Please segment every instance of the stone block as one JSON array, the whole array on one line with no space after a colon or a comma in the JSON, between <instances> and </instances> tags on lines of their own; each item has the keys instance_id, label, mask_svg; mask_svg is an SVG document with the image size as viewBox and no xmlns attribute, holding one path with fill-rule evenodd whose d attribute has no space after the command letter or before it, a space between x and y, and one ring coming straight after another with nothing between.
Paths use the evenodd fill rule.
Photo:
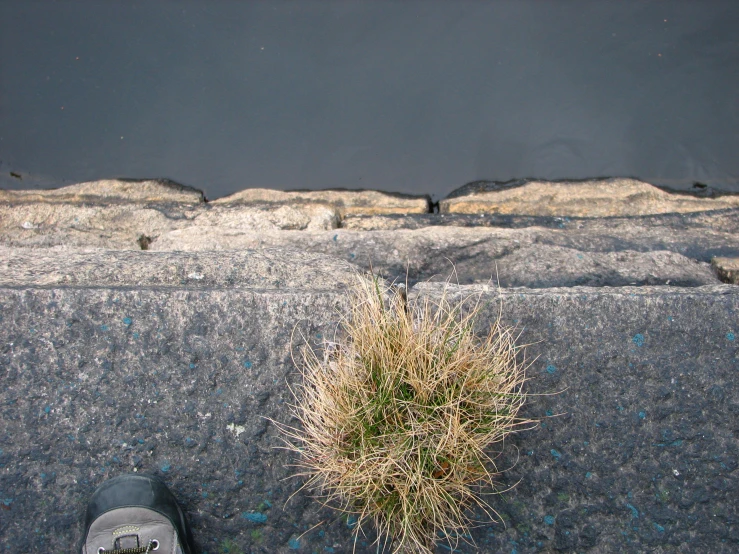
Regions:
<instances>
[{"instance_id":1,"label":"stone block","mask_svg":"<svg viewBox=\"0 0 739 554\"><path fill-rule=\"evenodd\" d=\"M73 203L113 203L117 202L130 203L165 203L200 204L205 200L202 191L165 179L138 180L134 179L106 179L65 186L56 189L38 190L0 190L0 202L12 203L41 202L52 203L56 202Z\"/></svg>"},{"instance_id":2,"label":"stone block","mask_svg":"<svg viewBox=\"0 0 739 554\"><path fill-rule=\"evenodd\" d=\"M231 195L214 200L212 204L247 204L247 205L264 203L289 205L318 203L332 206L339 210L342 216L350 214L412 214L429 213L431 204L428 195L419 196L391 193L373 190L345 190L341 189L314 191L281 191L270 189L246 189Z\"/></svg>"},{"instance_id":3,"label":"stone block","mask_svg":"<svg viewBox=\"0 0 739 554\"><path fill-rule=\"evenodd\" d=\"M101 205L81 203L35 202L15 204L0 204L0 244L18 247L53 247L118 249L122 250L145 249L160 236L177 230L188 229L196 236L207 236L209 232L224 236L248 231L322 229L332 229L338 225L339 216L333 208L323 205L307 205L217 206L209 205L110 203ZM211 244L206 240L200 240L200 249L211 249Z\"/></svg>"},{"instance_id":4,"label":"stone block","mask_svg":"<svg viewBox=\"0 0 739 554\"><path fill-rule=\"evenodd\" d=\"M549 227L538 226L514 228L437 226L403 229L368 231L349 230L284 232L220 232L216 227L205 230L186 228L161 235L149 248L162 251L177 250L291 248L326 254L348 261L364 269L371 268L389 278L417 280L445 279L455 271L454 279L464 284L500 279L501 285L539 287L581 285L600 286L616 286L632 284L670 284L688 286L720 283L708 266L713 255L739 255L739 241L736 233L697 223L688 225L641 225L639 221L624 218L616 221L588 220L562 220Z\"/></svg>"},{"instance_id":5,"label":"stone block","mask_svg":"<svg viewBox=\"0 0 739 554\"><path fill-rule=\"evenodd\" d=\"M485 213L569 217L596 217L635 216L668 213L682 213L739 207L739 194L728 194L713 198L701 198L693 195L667 191L641 181L625 178L573 181L543 181L531 180L506 183L483 183L478 187L467 187L458 192L454 192L439 202L439 212L474 214Z\"/></svg>"},{"instance_id":6,"label":"stone block","mask_svg":"<svg viewBox=\"0 0 739 554\"><path fill-rule=\"evenodd\" d=\"M289 387L300 380L293 356L305 339L316 344L332 336L348 305L346 287L353 277L350 264L303 252L227 253L90 252L77 254L48 250L44 259L17 258L21 251L3 251L0 287L0 363L4 382L0 395L0 549L24 552L71 551L79 538L82 510L93 489L106 478L133 469L162 477L183 503L202 551L279 552L352 552L352 520L322 506L300 488L292 455L280 449L280 435L266 417L291 425ZM512 439L497 462L506 493L487 498L505 523L486 523L471 533L480 551L639 552L661 548L730 553L739 549L735 520L739 493L735 477L739 455L739 350L735 339L739 317L739 290L735 286L509 289L478 285L449 289L453 299L481 294L480 334L501 314L504 323L520 329L520 343L526 345L529 402L523 415L541 420L541 425ZM410 295L441 295L442 283L416 284ZM372 533L358 538L355 552L374 552Z\"/></svg>"},{"instance_id":7,"label":"stone block","mask_svg":"<svg viewBox=\"0 0 739 554\"><path fill-rule=\"evenodd\" d=\"M716 257L712 260L711 265L716 272L720 280L726 283L735 284L739 284L739 258Z\"/></svg>"}]
</instances>

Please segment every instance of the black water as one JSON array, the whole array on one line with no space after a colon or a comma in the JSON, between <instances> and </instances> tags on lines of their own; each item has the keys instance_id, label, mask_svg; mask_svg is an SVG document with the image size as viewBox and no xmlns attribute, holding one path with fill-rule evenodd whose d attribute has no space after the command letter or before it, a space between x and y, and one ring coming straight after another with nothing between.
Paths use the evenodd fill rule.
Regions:
<instances>
[{"instance_id":1,"label":"black water","mask_svg":"<svg viewBox=\"0 0 739 554\"><path fill-rule=\"evenodd\" d=\"M654 183L685 189L697 181L719 189L739 192L739 2L706 0L470 1L407 0L267 1L74 1L0 0L0 188L38 188L108 177L166 177L204 190L210 199L249 187L298 188L371 188L442 196L470 180L534 177L551 179L633 175Z\"/></svg>"}]
</instances>

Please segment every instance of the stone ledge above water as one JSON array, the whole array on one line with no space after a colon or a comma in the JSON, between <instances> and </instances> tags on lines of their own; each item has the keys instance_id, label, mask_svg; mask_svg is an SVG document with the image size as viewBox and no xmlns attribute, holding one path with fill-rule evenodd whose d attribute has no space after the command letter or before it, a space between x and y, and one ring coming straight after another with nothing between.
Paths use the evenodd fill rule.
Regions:
<instances>
[{"instance_id":1,"label":"stone ledge above water","mask_svg":"<svg viewBox=\"0 0 739 554\"><path fill-rule=\"evenodd\" d=\"M550 181L528 180L505 183L480 182L479 186L466 185L439 202L440 213L478 214L491 213L537 216L582 217L637 216L670 213L683 213L739 207L739 195L729 194L713 198L701 198L695 195L668 191L638 180L626 178L611 178L576 181Z\"/></svg>"},{"instance_id":2,"label":"stone ledge above water","mask_svg":"<svg viewBox=\"0 0 739 554\"><path fill-rule=\"evenodd\" d=\"M56 189L34 190L0 190L0 202L15 204L35 202L54 203L87 203L104 204L121 202L126 203L164 203L197 204L204 202L204 196L202 191L175 182L167 179L107 179L70 185Z\"/></svg>"},{"instance_id":3,"label":"stone ledge above water","mask_svg":"<svg viewBox=\"0 0 739 554\"><path fill-rule=\"evenodd\" d=\"M13 248L101 249L205 252L279 248L329 255L363 269L372 268L387 278L418 280L446 278L455 270L460 283L471 283L499 279L503 286L547 287L584 285L597 286L655 285L698 286L733 281L712 258L739 258L739 207L732 207L739 195L705 198L668 192L634 180L611 179L564 183L469 184L441 203L517 193L518 211L536 213L426 213L429 198L388 194L375 191L276 191L252 188L212 202L199 202L192 190L164 181L105 181L75 185L54 191L3 191L0 200L0 245ZM614 209L620 216L583 217L586 207L591 214ZM564 205L580 216L551 215ZM499 210L501 205L486 200L486 209ZM658 212L639 216L644 210Z\"/></svg>"},{"instance_id":4,"label":"stone ledge above water","mask_svg":"<svg viewBox=\"0 0 739 554\"><path fill-rule=\"evenodd\" d=\"M417 196L383 192L374 190L349 190L285 191L258 188L247 189L213 201L211 203L217 205L258 204L262 203L275 204L325 204L336 208L342 216L350 214L372 215L381 214L422 214L431 212L431 204L429 196Z\"/></svg>"}]
</instances>

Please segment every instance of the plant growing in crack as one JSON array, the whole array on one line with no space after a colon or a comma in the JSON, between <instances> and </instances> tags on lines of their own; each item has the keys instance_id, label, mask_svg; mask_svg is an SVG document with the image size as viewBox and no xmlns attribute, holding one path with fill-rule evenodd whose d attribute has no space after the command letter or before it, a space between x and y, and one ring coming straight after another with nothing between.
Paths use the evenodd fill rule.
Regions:
<instances>
[{"instance_id":1,"label":"plant growing in crack","mask_svg":"<svg viewBox=\"0 0 739 554\"><path fill-rule=\"evenodd\" d=\"M286 447L300 456L298 476L308 477L302 488L315 489L324 503L357 517L356 534L370 520L378 530L378 544L383 535L392 538L393 552L431 553L438 536L444 536L452 547L468 537L471 520L465 513L477 505L493 520L497 513L471 488L487 485L494 493L499 472L490 453L492 445L500 446L505 437L536 422L517 416L526 396L523 391L525 364L517 359L516 336L497 319L483 339L472 331L480 311L479 296L452 302L447 287L437 301L426 296L408 300L378 278L358 278L349 313L335 342L325 342L322 355L307 344L302 348L302 383L292 390L297 402L291 407L302 429L274 422L285 436Z\"/></svg>"}]
</instances>

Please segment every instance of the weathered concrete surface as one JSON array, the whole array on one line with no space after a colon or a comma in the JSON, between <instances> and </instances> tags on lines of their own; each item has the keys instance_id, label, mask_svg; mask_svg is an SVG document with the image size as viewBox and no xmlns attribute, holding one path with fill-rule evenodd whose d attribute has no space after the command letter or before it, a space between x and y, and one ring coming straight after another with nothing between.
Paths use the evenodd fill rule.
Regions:
<instances>
[{"instance_id":1,"label":"weathered concrete surface","mask_svg":"<svg viewBox=\"0 0 739 554\"><path fill-rule=\"evenodd\" d=\"M739 284L739 258L715 257L712 261L712 266L717 273L720 280L726 283L735 284Z\"/></svg>"},{"instance_id":2,"label":"weathered concrete surface","mask_svg":"<svg viewBox=\"0 0 739 554\"><path fill-rule=\"evenodd\" d=\"M37 202L92 203L113 203L117 202L132 203L170 203L199 204L205 200L202 191L165 179L146 180L124 179L109 179L82 183L67 186L56 189L42 190L0 190L0 202L16 203Z\"/></svg>"},{"instance_id":3,"label":"weathered concrete surface","mask_svg":"<svg viewBox=\"0 0 739 554\"><path fill-rule=\"evenodd\" d=\"M277 203L288 205L317 203L330 205L338 209L342 216L349 214L418 214L430 212L431 204L430 197L388 193L372 190L345 190L301 191L281 191L269 189L247 189L213 201L216 205Z\"/></svg>"},{"instance_id":4,"label":"weathered concrete surface","mask_svg":"<svg viewBox=\"0 0 739 554\"><path fill-rule=\"evenodd\" d=\"M0 203L0 245L12 247L178 251L205 251L274 248L290 248L331 255L394 279L407 277L410 281L445 278L456 268L456 281L470 283L499 279L503 286L545 287L582 285L605 286L669 284L688 287L720 283L719 277L706 265L715 257L739 257L739 207L711 211L616 217L575 217L547 215L560 200L575 207L615 202L620 212L639 211L655 198L669 197L670 208L681 209L691 202L734 202L732 195L706 199L667 193L641 182L613 180L551 184L552 197L538 207L537 215L417 213L428 199L368 191L281 192L262 189L247 190L212 203L196 203L197 191L166 182L105 181L77 185L41 194L46 200L37 202L39 193L31 192L14 199L14 190L6 193L6 203ZM520 186L496 185L500 190L480 194L522 193L523 189L536 191L540 183L530 183ZM461 192L475 191L470 185Z\"/></svg>"},{"instance_id":5,"label":"weathered concrete surface","mask_svg":"<svg viewBox=\"0 0 739 554\"><path fill-rule=\"evenodd\" d=\"M600 231L610 228L668 228L678 231L701 229L731 233L739 233L739 207L726 209L696 212L659 214L639 216L592 218L483 213L477 214L462 214L450 213L428 214L374 215L373 216L349 215L342 219L341 228L347 230L369 231L378 230L417 229L434 226L513 228L539 227L557 229L574 228Z\"/></svg>"},{"instance_id":6,"label":"weathered concrete surface","mask_svg":"<svg viewBox=\"0 0 739 554\"><path fill-rule=\"evenodd\" d=\"M736 375L739 370L739 289L729 286L682 289L660 287L584 288L534 290L510 289L497 296L492 288L460 287L460 294L482 293L485 314L480 323L481 331L496 317L502 300L504 321L517 324L524 342L543 341L529 347L529 360L538 357L529 370L528 391L533 395L525 414L543 419L540 429L516 437L508 446L517 446L499 460L499 468L515 467L503 478L504 485L519 485L493 504L507 524L484 528L472 534L485 552L625 552L734 552L739 550L739 484L739 393ZM416 288L426 294L439 295L439 283Z\"/></svg>"},{"instance_id":7,"label":"weathered concrete surface","mask_svg":"<svg viewBox=\"0 0 739 554\"><path fill-rule=\"evenodd\" d=\"M680 230L667 226L641 226L638 221L623 220L612 224L591 221L587 223L562 221L557 228L528 227L515 229L435 226L417 229L403 229L383 231L348 231L343 229L327 232L244 232L222 233L215 227L207 231L186 228L161 235L149 248L157 251L289 247L326 254L349 261L365 269L371 268L389 278L408 278L412 281L448 277L454 268L460 284L499 278L502 285L537 287L579 285L669 284L689 286L720 283L708 266L712 257L739 255L739 234L700 226Z\"/></svg>"},{"instance_id":8,"label":"weathered concrete surface","mask_svg":"<svg viewBox=\"0 0 739 554\"><path fill-rule=\"evenodd\" d=\"M682 221L668 215L662 223L651 218L618 218L611 220L544 220L545 225L514 228L435 226L417 228L371 231L337 229L326 231L336 224L336 213L321 205L275 206L221 206L177 207L121 205L97 206L53 204L0 205L0 245L19 247L99 248L124 250L189 251L223 251L269 248L287 248L327 254L392 278L408 278L412 281L448 277L454 268L460 284L499 279L503 286L547 287L576 285L613 286L628 284L665 284L695 286L721 282L708 266L712 258L739 256L739 235L733 227L739 219L739 209L705 221Z\"/></svg>"},{"instance_id":9,"label":"weathered concrete surface","mask_svg":"<svg viewBox=\"0 0 739 554\"><path fill-rule=\"evenodd\" d=\"M182 500L203 551L282 552L352 552L348 522L301 493L285 504L301 480L286 480L295 459L280 449L277 430L260 415L290 424L288 383L297 379L290 352L303 335L314 341L331 334L347 307L344 289L331 286L334 274L350 280L351 266L325 257L286 253L231 253L223 259L212 254L91 252L70 257L68 252L37 251L47 262L4 260L0 290L0 365L4 385L0 393L0 545L9 551L32 552L69 551L79 536L82 509L94 487L108 477L134 468L161 476ZM518 462L505 479L506 485L521 480L515 490L490 500L507 525L486 525L472 533L480 552L690 552L735 552L739 546L737 471L739 455L738 350L739 288L724 285L684 289L670 287L531 289L460 288L458 293L483 292L483 329L496 316L502 299L504 321L522 328L521 342L531 343L528 391L534 395L524 415L544 419L542 427L518 436L500 462L501 469ZM371 537L358 540L357 552L372 552ZM147 275L156 266L176 266L171 274ZM416 287L422 294L439 294L438 284ZM176 278L198 270L204 278L186 278L178 287Z\"/></svg>"},{"instance_id":10,"label":"weathered concrete surface","mask_svg":"<svg viewBox=\"0 0 739 554\"><path fill-rule=\"evenodd\" d=\"M692 287L720 283L707 263L694 261L680 254L668 251L638 252L631 250L612 252L590 252L556 246L532 245L514 251L500 260L496 265L498 275L502 275L501 283L508 287L525 286L533 288L541 288L584 285L589 286L665 285ZM483 280L486 274L473 267L468 267L463 275L477 281Z\"/></svg>"},{"instance_id":11,"label":"weathered concrete surface","mask_svg":"<svg viewBox=\"0 0 739 554\"><path fill-rule=\"evenodd\" d=\"M454 192L439 202L439 211L446 213L488 213L569 217L599 217L677 213L722 209L739 206L739 195L727 195L716 198L701 198L691 195L666 191L644 182L626 178L613 178L581 181L522 181L503 184L497 183L481 183L479 187L466 186L459 192Z\"/></svg>"},{"instance_id":12,"label":"weathered concrete surface","mask_svg":"<svg viewBox=\"0 0 739 554\"><path fill-rule=\"evenodd\" d=\"M148 237L147 243L162 235L181 229L189 229L196 235L214 231L222 235L252 231L296 229L331 229L338 226L339 217L335 209L328 206L315 204L290 206L276 205L248 206L227 206L171 204L151 204L117 203L101 205L70 203L38 203L0 204L0 244L21 247L46 247L61 246L75 248L99 248L128 250L141 248L141 237ZM202 249L209 249L208 244L202 243Z\"/></svg>"},{"instance_id":13,"label":"weathered concrete surface","mask_svg":"<svg viewBox=\"0 0 739 554\"><path fill-rule=\"evenodd\" d=\"M198 253L178 252L82 251L40 251L0 247L0 286L23 286L46 287L52 286L97 287L218 288L326 290L341 291L352 285L358 272L354 266L346 262L296 250L274 249L254 251L202 252Z\"/></svg>"}]
</instances>

